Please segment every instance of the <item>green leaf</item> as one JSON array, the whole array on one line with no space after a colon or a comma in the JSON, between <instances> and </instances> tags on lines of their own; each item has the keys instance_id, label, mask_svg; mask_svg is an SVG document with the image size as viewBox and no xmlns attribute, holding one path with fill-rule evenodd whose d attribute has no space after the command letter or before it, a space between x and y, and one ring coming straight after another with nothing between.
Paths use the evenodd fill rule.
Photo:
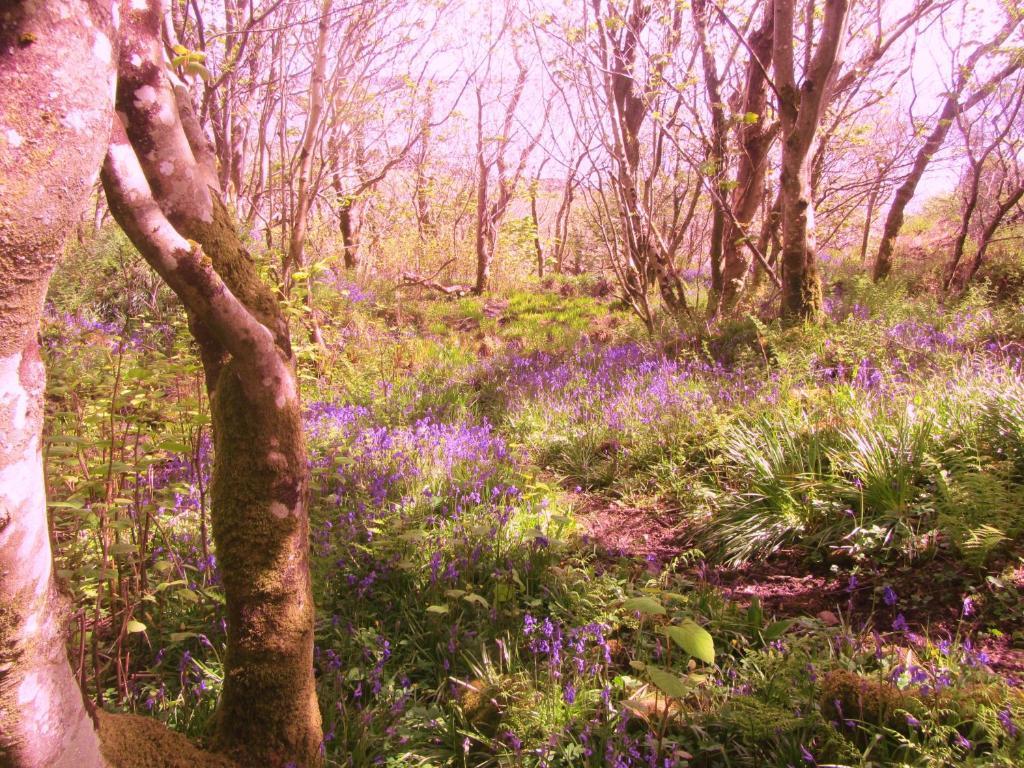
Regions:
<instances>
[{"instance_id":1,"label":"green leaf","mask_svg":"<svg viewBox=\"0 0 1024 768\"><path fill-rule=\"evenodd\" d=\"M746 617L748 625L755 629L759 629L763 621L763 611L759 599L755 596L752 600L750 605L747 610Z\"/></svg>"},{"instance_id":2,"label":"green leaf","mask_svg":"<svg viewBox=\"0 0 1024 768\"><path fill-rule=\"evenodd\" d=\"M429 605L426 610L428 613L439 614L437 615L447 614L449 610L448 606L444 605Z\"/></svg>"},{"instance_id":3,"label":"green leaf","mask_svg":"<svg viewBox=\"0 0 1024 768\"><path fill-rule=\"evenodd\" d=\"M47 503L50 508L65 509L81 509L84 503L80 500L69 500L67 501L51 501Z\"/></svg>"},{"instance_id":4,"label":"green leaf","mask_svg":"<svg viewBox=\"0 0 1024 768\"><path fill-rule=\"evenodd\" d=\"M775 622L768 626L762 633L762 637L765 642L770 642L776 640L788 631L794 622L792 619L788 619Z\"/></svg>"},{"instance_id":5,"label":"green leaf","mask_svg":"<svg viewBox=\"0 0 1024 768\"><path fill-rule=\"evenodd\" d=\"M133 619L128 621L126 625L126 629L128 633L136 633L145 632L147 628L143 623Z\"/></svg>"},{"instance_id":6,"label":"green leaf","mask_svg":"<svg viewBox=\"0 0 1024 768\"><path fill-rule=\"evenodd\" d=\"M647 665L646 672L651 682L660 690L667 695L674 698L681 699L688 695L689 689L684 681L670 672L659 667Z\"/></svg>"},{"instance_id":7,"label":"green leaf","mask_svg":"<svg viewBox=\"0 0 1024 768\"><path fill-rule=\"evenodd\" d=\"M660 602L652 597L643 596L629 599L623 603L623 609L630 612L635 612L647 615L666 615L666 610Z\"/></svg>"},{"instance_id":8,"label":"green leaf","mask_svg":"<svg viewBox=\"0 0 1024 768\"><path fill-rule=\"evenodd\" d=\"M672 626L664 628L664 633L687 653L691 656L704 662L710 664L714 663L715 653L712 635L692 621L688 621L678 626Z\"/></svg>"},{"instance_id":9,"label":"green leaf","mask_svg":"<svg viewBox=\"0 0 1024 768\"><path fill-rule=\"evenodd\" d=\"M510 584L498 582L495 586L494 600L496 604L507 602L513 599L515 592L515 588Z\"/></svg>"},{"instance_id":10,"label":"green leaf","mask_svg":"<svg viewBox=\"0 0 1024 768\"><path fill-rule=\"evenodd\" d=\"M481 595L475 593L471 593L464 596L463 598L466 602L473 603L480 605L485 609L490 607L489 602Z\"/></svg>"},{"instance_id":11,"label":"green leaf","mask_svg":"<svg viewBox=\"0 0 1024 768\"><path fill-rule=\"evenodd\" d=\"M202 64L195 61L190 61L185 67L185 71L187 74L200 76L205 81L209 81L212 77L208 69Z\"/></svg>"}]
</instances>

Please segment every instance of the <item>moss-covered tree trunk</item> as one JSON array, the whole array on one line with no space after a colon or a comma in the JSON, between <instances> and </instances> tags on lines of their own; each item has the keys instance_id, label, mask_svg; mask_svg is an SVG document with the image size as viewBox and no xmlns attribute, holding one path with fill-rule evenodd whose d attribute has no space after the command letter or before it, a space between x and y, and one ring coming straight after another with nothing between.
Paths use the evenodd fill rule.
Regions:
<instances>
[{"instance_id":1,"label":"moss-covered tree trunk","mask_svg":"<svg viewBox=\"0 0 1024 768\"><path fill-rule=\"evenodd\" d=\"M4 2L0 7L0 765L4 768L97 768L103 765L95 732L65 653L66 605L53 580L41 449L45 374L36 338L46 289L66 238L87 203L105 146L111 105L116 41L111 2L68 0L64 3Z\"/></svg>"},{"instance_id":2,"label":"moss-covered tree trunk","mask_svg":"<svg viewBox=\"0 0 1024 768\"><path fill-rule=\"evenodd\" d=\"M211 403L215 449L211 501L214 541L228 605L228 639L224 686L219 706L216 737L219 748L245 766L313 765L318 762L322 736L313 675L313 606L308 564L308 467L302 429L298 386L287 324L273 293L261 280L220 197L212 149L199 127L185 89L173 87L164 68L159 34L161 13L158 1L143 9L134 0L122 3L123 32L116 108L120 117L103 170L103 181L112 213L141 252L181 298L201 352Z\"/></svg>"}]
</instances>

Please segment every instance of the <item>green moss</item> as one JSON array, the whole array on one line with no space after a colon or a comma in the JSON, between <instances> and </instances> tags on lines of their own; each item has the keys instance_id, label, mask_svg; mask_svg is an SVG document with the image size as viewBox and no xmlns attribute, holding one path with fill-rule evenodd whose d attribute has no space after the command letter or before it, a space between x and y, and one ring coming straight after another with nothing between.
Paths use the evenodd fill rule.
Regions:
<instances>
[{"instance_id":1,"label":"green moss","mask_svg":"<svg viewBox=\"0 0 1024 768\"><path fill-rule=\"evenodd\" d=\"M313 606L307 571L308 543L306 453L297 403L281 408L256 408L245 395L238 364L232 360L221 373L211 401L216 449L212 490L214 535L228 606L229 640L224 691L217 720L220 739L227 749L250 749L262 739L266 747L261 755L289 754L297 747L314 761L320 741L320 725L312 678ZM283 505L290 513L281 518L270 511L273 504Z\"/></svg>"},{"instance_id":2,"label":"green moss","mask_svg":"<svg viewBox=\"0 0 1024 768\"><path fill-rule=\"evenodd\" d=\"M217 715L217 746L246 765L317 764L321 737L321 725L313 678L312 640L314 613L308 570L308 466L298 402L293 399L282 407L263 401L255 403L246 395L245 376L253 375L235 360L225 360L223 350L207 329L193 325L193 331L202 346L211 397L215 458L211 489L213 534L227 602L229 632L224 685ZM225 285L265 327L271 330L283 358L291 364L292 355L287 324L272 290L263 283L223 203L215 197L213 221L207 222L191 217L171 221L184 236L199 243Z\"/></svg>"},{"instance_id":3,"label":"green moss","mask_svg":"<svg viewBox=\"0 0 1024 768\"><path fill-rule=\"evenodd\" d=\"M867 723L882 725L898 730L907 730L906 713L923 716L923 706L917 696L917 689L903 690L884 680L868 678L845 670L833 670L824 677L821 684L821 707L826 716L839 721L852 718Z\"/></svg>"},{"instance_id":4,"label":"green moss","mask_svg":"<svg viewBox=\"0 0 1024 768\"><path fill-rule=\"evenodd\" d=\"M489 734L495 733L501 718L501 709L499 705L503 698L502 692L496 685L487 683L478 679L474 679L458 693L458 703L466 720L480 731Z\"/></svg>"},{"instance_id":5,"label":"green moss","mask_svg":"<svg viewBox=\"0 0 1024 768\"><path fill-rule=\"evenodd\" d=\"M166 728L163 724L151 718L127 714L112 714L101 711L97 713L102 755L113 768L240 768L237 764L223 756L202 751L190 743L187 738Z\"/></svg>"},{"instance_id":6,"label":"green moss","mask_svg":"<svg viewBox=\"0 0 1024 768\"><path fill-rule=\"evenodd\" d=\"M261 280L252 259L241 240L229 212L220 199L214 195L214 210L213 221L207 222L194 218L173 217L172 223L186 237L201 244L205 256L210 259L214 268L229 289L253 314L261 322L275 333L276 342L290 355L290 349L287 326L273 291Z\"/></svg>"}]
</instances>

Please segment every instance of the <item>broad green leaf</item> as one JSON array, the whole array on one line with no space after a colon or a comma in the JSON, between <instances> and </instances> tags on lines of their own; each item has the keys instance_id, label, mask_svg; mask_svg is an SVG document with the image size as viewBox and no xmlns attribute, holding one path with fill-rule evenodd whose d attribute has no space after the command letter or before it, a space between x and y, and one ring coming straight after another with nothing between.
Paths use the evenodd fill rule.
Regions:
<instances>
[{"instance_id":1,"label":"broad green leaf","mask_svg":"<svg viewBox=\"0 0 1024 768\"><path fill-rule=\"evenodd\" d=\"M143 623L133 619L128 621L126 625L126 629L128 633L138 633L146 631L146 625Z\"/></svg>"},{"instance_id":2,"label":"broad green leaf","mask_svg":"<svg viewBox=\"0 0 1024 768\"><path fill-rule=\"evenodd\" d=\"M788 619L774 622L770 625L762 632L762 636L766 643L776 640L788 631L795 621Z\"/></svg>"},{"instance_id":3,"label":"broad green leaf","mask_svg":"<svg viewBox=\"0 0 1024 768\"><path fill-rule=\"evenodd\" d=\"M647 615L666 615L666 610L660 602L652 597L643 596L629 599L624 602L623 607L626 611L639 613Z\"/></svg>"},{"instance_id":4,"label":"broad green leaf","mask_svg":"<svg viewBox=\"0 0 1024 768\"><path fill-rule=\"evenodd\" d=\"M507 602L513 598L515 594L515 590L512 585L500 582L495 585L495 595L494 599L496 604Z\"/></svg>"},{"instance_id":5,"label":"broad green leaf","mask_svg":"<svg viewBox=\"0 0 1024 768\"><path fill-rule=\"evenodd\" d=\"M194 61L190 61L185 68L186 73L192 75L198 75L204 80L208 81L212 77L208 69L201 63Z\"/></svg>"},{"instance_id":6,"label":"broad green leaf","mask_svg":"<svg viewBox=\"0 0 1024 768\"><path fill-rule=\"evenodd\" d=\"M710 664L714 663L715 653L712 635L692 621L688 621L678 626L665 627L663 632L689 655L706 663Z\"/></svg>"},{"instance_id":7,"label":"broad green leaf","mask_svg":"<svg viewBox=\"0 0 1024 768\"><path fill-rule=\"evenodd\" d=\"M429 605L426 610L428 613L439 614L447 614L449 610L447 605Z\"/></svg>"},{"instance_id":8,"label":"broad green leaf","mask_svg":"<svg viewBox=\"0 0 1024 768\"><path fill-rule=\"evenodd\" d=\"M652 665L647 665L646 672L651 682L660 690L668 696L679 699L686 697L689 693L689 689L685 682L675 675L668 671Z\"/></svg>"}]
</instances>

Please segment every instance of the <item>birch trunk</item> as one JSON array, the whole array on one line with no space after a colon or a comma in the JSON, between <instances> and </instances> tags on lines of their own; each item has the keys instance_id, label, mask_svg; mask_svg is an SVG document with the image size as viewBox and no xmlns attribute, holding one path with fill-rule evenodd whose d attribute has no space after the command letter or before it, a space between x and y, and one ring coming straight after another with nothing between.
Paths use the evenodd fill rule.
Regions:
<instances>
[{"instance_id":1,"label":"birch trunk","mask_svg":"<svg viewBox=\"0 0 1024 768\"><path fill-rule=\"evenodd\" d=\"M0 354L0 766L7 768L100 768L104 765L94 728L65 654L67 604L54 583L41 449L44 408L45 371L36 339L45 293L67 235L73 230L90 198L109 129L115 70L116 32L112 2L70 0L65 3L5 3L0 18Z\"/></svg>"},{"instance_id":2,"label":"birch trunk","mask_svg":"<svg viewBox=\"0 0 1024 768\"><path fill-rule=\"evenodd\" d=\"M963 93L981 60L1000 46L1009 36L1020 22L1020 15L1016 14L1006 23L992 40L974 50L961 69L953 88L947 95L936 123L916 156L910 173L898 189L887 214L879 247L873 267L873 280L877 282L885 279L891 271L895 243L903 224L906 210L930 162L942 147L957 115L962 111L973 107L1002 80L1024 65L1019 56L1015 57L1009 64L990 78L961 103Z\"/></svg>"}]
</instances>

